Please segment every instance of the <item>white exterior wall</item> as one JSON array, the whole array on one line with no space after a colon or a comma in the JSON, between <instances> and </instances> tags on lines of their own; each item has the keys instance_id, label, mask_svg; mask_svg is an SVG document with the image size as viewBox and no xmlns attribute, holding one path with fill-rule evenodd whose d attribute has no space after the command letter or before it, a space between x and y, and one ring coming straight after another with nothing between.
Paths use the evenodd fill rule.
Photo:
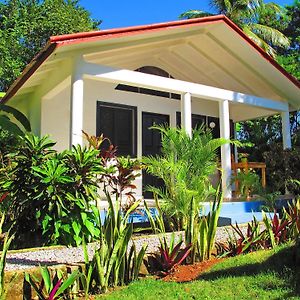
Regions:
<instances>
[{"instance_id":1,"label":"white exterior wall","mask_svg":"<svg viewBox=\"0 0 300 300\"><path fill-rule=\"evenodd\" d=\"M57 143L54 148L59 151L62 151L69 148L70 134L70 84L63 89L54 95L47 95L42 98L41 103L41 136L46 135L50 135L50 138Z\"/></svg>"}]
</instances>

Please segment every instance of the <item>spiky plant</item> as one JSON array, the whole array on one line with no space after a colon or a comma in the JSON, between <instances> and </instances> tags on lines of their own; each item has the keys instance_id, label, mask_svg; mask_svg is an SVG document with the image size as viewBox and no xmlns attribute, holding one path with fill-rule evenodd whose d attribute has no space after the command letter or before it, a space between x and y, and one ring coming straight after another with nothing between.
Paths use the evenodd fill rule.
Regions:
<instances>
[{"instance_id":1,"label":"spiky plant","mask_svg":"<svg viewBox=\"0 0 300 300\"><path fill-rule=\"evenodd\" d=\"M161 188L151 187L147 187L163 201L162 210L174 222L174 226L178 229L183 229L186 227L190 209L191 198L193 198L196 204L196 210L200 208L202 202L204 201L212 194L213 190L209 177L217 171L217 151L219 147L229 141L221 138L213 139L211 133L203 128L199 128L194 130L191 137L182 129L163 126L153 126L152 129L161 131L162 139L162 148L161 155L147 157L143 158L146 171L155 176L163 180L165 187Z\"/></svg>"}]
</instances>

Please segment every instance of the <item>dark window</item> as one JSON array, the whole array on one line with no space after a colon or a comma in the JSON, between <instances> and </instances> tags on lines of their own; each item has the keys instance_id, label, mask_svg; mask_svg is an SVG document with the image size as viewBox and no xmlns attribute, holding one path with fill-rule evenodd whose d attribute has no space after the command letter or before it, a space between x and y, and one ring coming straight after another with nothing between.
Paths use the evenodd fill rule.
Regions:
<instances>
[{"instance_id":1,"label":"dark window","mask_svg":"<svg viewBox=\"0 0 300 300\"><path fill-rule=\"evenodd\" d=\"M180 100L181 96L178 94L171 93L162 91L144 88L137 87L121 84L119 84L116 88L116 90L120 90L125 91L138 93L142 94L151 95L167 98ZM163 70L157 67L151 66L145 66L135 70L135 71L159 76L169 78L173 78L170 74Z\"/></svg>"},{"instance_id":2,"label":"dark window","mask_svg":"<svg viewBox=\"0 0 300 300\"><path fill-rule=\"evenodd\" d=\"M219 118L207 116L202 115L192 114L192 127L193 129L202 125L206 125L211 131L213 136L213 138L219 138L220 136L220 129ZM231 119L230 122L230 138L233 139L234 137L234 123ZM176 123L178 127L181 127L181 113L177 111L176 116Z\"/></svg>"},{"instance_id":3,"label":"dark window","mask_svg":"<svg viewBox=\"0 0 300 300\"><path fill-rule=\"evenodd\" d=\"M106 137L110 139L111 143L117 147L118 151L117 150L118 155L130 156L134 157L136 156L137 142L137 130L136 132L137 124L137 111L136 107L128 106L126 105L114 104L103 102L97 102L97 112L96 123L97 121L96 132L97 136L102 134ZM108 145L104 145L104 147Z\"/></svg>"},{"instance_id":4,"label":"dark window","mask_svg":"<svg viewBox=\"0 0 300 300\"><path fill-rule=\"evenodd\" d=\"M201 126L207 125L206 122L206 116L202 115L192 114L192 128L194 129ZM180 112L176 112L176 125L179 127L181 127L181 114Z\"/></svg>"}]
</instances>

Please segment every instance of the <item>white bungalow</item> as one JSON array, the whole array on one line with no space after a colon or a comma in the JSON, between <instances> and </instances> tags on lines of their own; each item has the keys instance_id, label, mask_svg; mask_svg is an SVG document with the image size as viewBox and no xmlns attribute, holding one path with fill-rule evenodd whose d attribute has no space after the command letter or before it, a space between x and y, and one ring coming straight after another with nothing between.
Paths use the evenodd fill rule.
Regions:
<instances>
[{"instance_id":1,"label":"white bungalow","mask_svg":"<svg viewBox=\"0 0 300 300\"><path fill-rule=\"evenodd\" d=\"M82 130L92 134L104 132L119 148L119 153L140 157L144 155L157 153L160 141L157 133L147 129L154 123L169 123L172 127L180 123L190 135L193 125L204 122L211 126L215 135L230 139L232 123L279 113L282 115L283 144L285 149L291 147L289 111L300 108L300 84L242 32L237 26L224 16L213 16L204 18L133 27L65 35L52 37L46 46L33 60L10 88L2 100L24 112L30 120L35 133L41 135L49 134L57 142L57 150L67 149L72 145L84 143ZM224 145L221 151L221 163L223 170L223 188L227 199L231 197L230 179L231 169L231 150L229 145ZM144 177L138 184L138 193L142 195L142 186L148 179Z\"/></svg>"}]
</instances>

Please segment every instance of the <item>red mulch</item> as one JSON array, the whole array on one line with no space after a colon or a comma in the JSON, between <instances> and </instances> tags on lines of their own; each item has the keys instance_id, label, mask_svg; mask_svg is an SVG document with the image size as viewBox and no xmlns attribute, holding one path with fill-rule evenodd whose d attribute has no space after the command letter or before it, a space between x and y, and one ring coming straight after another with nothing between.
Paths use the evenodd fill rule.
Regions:
<instances>
[{"instance_id":1,"label":"red mulch","mask_svg":"<svg viewBox=\"0 0 300 300\"><path fill-rule=\"evenodd\" d=\"M214 265L218 263L224 259L219 259L215 258L207 261L196 263L192 265L180 265L175 267L174 271L170 274L161 279L167 282L169 281L178 282L188 282L194 280L195 280L204 272L208 270Z\"/></svg>"}]
</instances>

